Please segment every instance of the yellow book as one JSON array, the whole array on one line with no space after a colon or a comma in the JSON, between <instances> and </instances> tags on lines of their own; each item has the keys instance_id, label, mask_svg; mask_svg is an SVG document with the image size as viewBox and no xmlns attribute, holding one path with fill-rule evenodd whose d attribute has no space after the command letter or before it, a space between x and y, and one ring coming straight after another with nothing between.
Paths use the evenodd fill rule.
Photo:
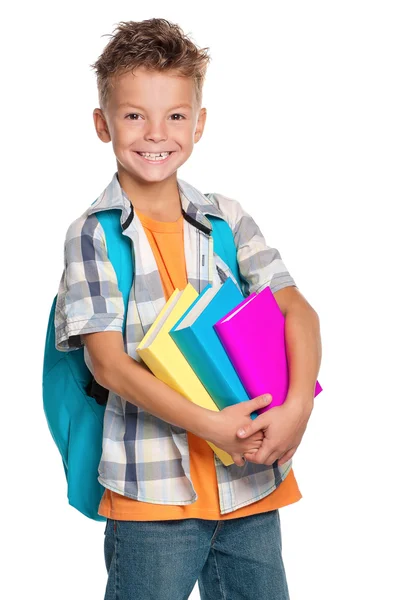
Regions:
<instances>
[{"instance_id":1,"label":"yellow book","mask_svg":"<svg viewBox=\"0 0 404 600\"><path fill-rule=\"evenodd\" d=\"M169 334L169 331L181 317L198 296L198 294L192 284L188 283L184 290L175 290L137 347L138 354L157 378L165 383L185 397L200 406L210 410L218 411L218 408L193 370ZM234 463L230 455L210 442L207 442L224 464L227 466Z\"/></svg>"}]
</instances>

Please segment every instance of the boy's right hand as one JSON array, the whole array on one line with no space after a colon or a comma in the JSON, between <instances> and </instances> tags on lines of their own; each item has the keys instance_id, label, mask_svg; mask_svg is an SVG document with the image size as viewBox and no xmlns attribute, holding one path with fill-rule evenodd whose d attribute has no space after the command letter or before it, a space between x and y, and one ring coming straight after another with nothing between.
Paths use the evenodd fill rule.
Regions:
<instances>
[{"instance_id":1,"label":"boy's right hand","mask_svg":"<svg viewBox=\"0 0 404 600\"><path fill-rule=\"evenodd\" d=\"M260 448L264 436L262 431L257 432L249 437L241 439L237 437L236 433L242 427L251 423L251 413L269 404L272 400L271 394L264 394L253 399L235 404L225 408L218 412L210 411L209 422L207 425L207 431L204 435L204 439L211 442L231 455L232 458L237 466L243 466L245 463L243 458L244 452L255 452Z\"/></svg>"}]
</instances>

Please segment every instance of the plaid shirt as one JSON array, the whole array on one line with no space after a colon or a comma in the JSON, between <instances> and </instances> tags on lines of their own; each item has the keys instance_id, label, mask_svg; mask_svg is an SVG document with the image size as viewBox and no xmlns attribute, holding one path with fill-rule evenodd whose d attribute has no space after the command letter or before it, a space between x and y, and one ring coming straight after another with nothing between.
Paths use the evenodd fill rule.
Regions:
<instances>
[{"instance_id":1,"label":"plaid shirt","mask_svg":"<svg viewBox=\"0 0 404 600\"><path fill-rule=\"evenodd\" d=\"M102 331L122 331L124 311L124 305L114 269L108 258L105 235L96 212L113 208L121 209L122 234L130 237L135 258L135 280L130 293L126 326L123 336L125 351L138 362L142 362L135 350L166 302L157 266L145 232L127 195L121 187L116 172L108 186L83 214L68 227L64 248L64 269L59 286L55 317L56 348L61 351L71 351L83 346L80 334ZM195 502L197 497L190 475L190 462L187 431L162 420L110 391L104 417L102 454L99 466L99 482L105 487L134 499L150 503L184 505ZM269 285L272 292L296 284L288 272L277 249L268 246L257 225L236 200L217 193L205 195L184 180L177 180L184 220L184 247L188 280L199 294L209 284L220 285L230 276L237 285L229 268L214 251L210 222L204 215L219 216L227 221L233 231L244 297ZM241 467L234 465L226 466L214 455L221 514L225 514L252 503L272 493L285 478L291 468L292 458L279 468L276 462L271 466L248 463ZM93 373L90 357L84 345L84 357L89 370Z\"/></svg>"}]
</instances>

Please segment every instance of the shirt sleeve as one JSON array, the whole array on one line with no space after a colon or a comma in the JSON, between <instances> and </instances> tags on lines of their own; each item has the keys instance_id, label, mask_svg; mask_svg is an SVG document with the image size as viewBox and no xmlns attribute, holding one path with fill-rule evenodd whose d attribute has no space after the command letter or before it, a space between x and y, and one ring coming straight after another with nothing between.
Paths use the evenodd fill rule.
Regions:
<instances>
[{"instance_id":1,"label":"shirt sleeve","mask_svg":"<svg viewBox=\"0 0 404 600\"><path fill-rule=\"evenodd\" d=\"M104 231L96 215L92 214L78 219L69 226L66 236L64 247L64 270L60 281L55 308L55 341L56 349L62 351L68 351L80 348L84 345L80 336L82 334L103 331L122 331L124 312L124 302L119 288L115 271L112 264L108 258Z\"/></svg>"},{"instance_id":2,"label":"shirt sleeve","mask_svg":"<svg viewBox=\"0 0 404 600\"><path fill-rule=\"evenodd\" d=\"M232 230L237 251L237 259L244 289L242 291L245 296L255 292L259 293L264 287L269 286L273 293L287 286L297 286L281 257L279 250L267 244L262 233L254 219L248 214L237 200L216 193L211 196L227 221Z\"/></svg>"}]
</instances>

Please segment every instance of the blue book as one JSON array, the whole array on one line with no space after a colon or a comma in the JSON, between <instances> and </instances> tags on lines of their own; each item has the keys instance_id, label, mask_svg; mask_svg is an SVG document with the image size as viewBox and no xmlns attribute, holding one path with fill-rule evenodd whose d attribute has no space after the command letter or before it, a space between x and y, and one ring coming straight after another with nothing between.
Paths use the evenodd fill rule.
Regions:
<instances>
[{"instance_id":1,"label":"blue book","mask_svg":"<svg viewBox=\"0 0 404 600\"><path fill-rule=\"evenodd\" d=\"M236 403L249 400L249 397L236 372L221 342L214 329L213 325L245 299L232 280L228 278L222 285L213 287L209 283L183 315L168 332L217 406L220 410ZM252 413L254 419L257 413Z\"/></svg>"}]
</instances>

